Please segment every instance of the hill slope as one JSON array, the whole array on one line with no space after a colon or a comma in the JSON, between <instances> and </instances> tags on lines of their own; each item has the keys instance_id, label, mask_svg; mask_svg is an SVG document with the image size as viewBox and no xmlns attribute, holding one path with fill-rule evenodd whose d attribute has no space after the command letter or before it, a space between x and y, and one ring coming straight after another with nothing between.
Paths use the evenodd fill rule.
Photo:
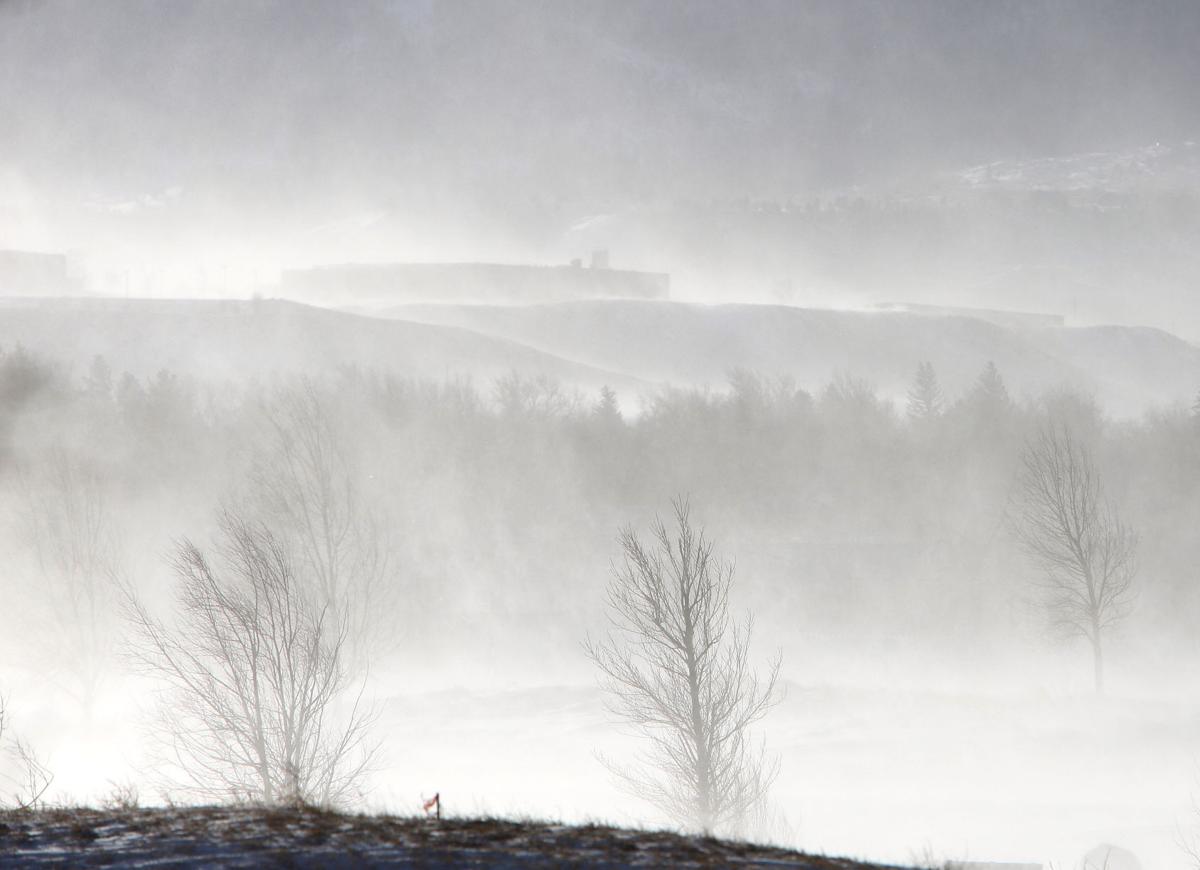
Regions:
<instances>
[{"instance_id":1,"label":"hill slope","mask_svg":"<svg viewBox=\"0 0 1200 870\"><path fill-rule=\"evenodd\" d=\"M0 819L0 866L121 866L356 867L681 867L785 867L807 870L885 870L878 865L806 855L793 851L669 833L636 831L589 825L577 827L545 823L458 819L439 820L343 815L311 809L180 808L110 811L78 809L1 814Z\"/></svg>"},{"instance_id":2,"label":"hill slope","mask_svg":"<svg viewBox=\"0 0 1200 870\"><path fill-rule=\"evenodd\" d=\"M600 301L524 306L400 306L369 317L282 301L74 299L31 300L0 297L0 348L24 347L82 372L98 354L116 370L144 376L166 369L213 381L281 373L321 373L349 366L423 378L469 377L481 385L511 371L550 376L569 386L591 391L606 383L626 395L652 391L658 383L722 386L733 367L794 377L805 389L819 390L839 371L867 379L886 395L902 399L919 360L931 360L950 399L969 387L987 360L996 362L1014 395L1031 395L1065 384L1094 394L1110 414L1132 416L1157 403L1190 402L1200 384L1200 348L1158 329L1124 327L1016 329L966 317L931 317L892 312L856 312L738 304L712 306L666 302Z\"/></svg>"},{"instance_id":3,"label":"hill slope","mask_svg":"<svg viewBox=\"0 0 1200 870\"><path fill-rule=\"evenodd\" d=\"M0 347L10 349L19 344L33 352L71 365L77 373L85 369L96 355L102 355L115 371L147 375L162 369L197 375L209 380L292 372L319 373L350 365L415 377L470 377L484 382L513 370L551 376L566 383L592 389L606 383L622 389L635 389L641 382L561 359L502 338L479 335L457 327L379 320L282 301L74 299L31 300L0 297Z\"/></svg>"},{"instance_id":4,"label":"hill slope","mask_svg":"<svg viewBox=\"0 0 1200 870\"><path fill-rule=\"evenodd\" d=\"M787 306L730 304L710 306L673 302L596 301L512 307L428 305L390 308L381 315L429 323L455 325L515 341L594 366L683 385L721 384L734 366L793 376L805 389L819 389L838 371L866 378L887 395L903 397L919 360L932 361L949 398L968 388L988 360L995 361L1015 396L1067 385L1093 393L1109 413L1133 416L1152 404L1190 400L1200 385L1200 348L1160 330L1139 327L1011 328L969 317L934 317L895 312L869 312L805 309Z\"/></svg>"}]
</instances>

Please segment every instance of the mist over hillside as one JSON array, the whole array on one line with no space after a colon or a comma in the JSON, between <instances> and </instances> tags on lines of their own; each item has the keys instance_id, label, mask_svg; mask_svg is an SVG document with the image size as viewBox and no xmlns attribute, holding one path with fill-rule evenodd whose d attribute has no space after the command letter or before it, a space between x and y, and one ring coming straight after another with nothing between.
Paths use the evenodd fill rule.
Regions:
<instances>
[{"instance_id":1,"label":"mist over hillside","mask_svg":"<svg viewBox=\"0 0 1200 870\"><path fill-rule=\"evenodd\" d=\"M915 2L721 3L324 3L126 2L117 15L93 3L9 1L0 10L0 110L22 120L0 131L0 245L76 252L92 284L120 293L218 295L231 283L247 294L289 266L358 260L478 260L564 262L598 245L612 248L622 265L674 273L679 298L779 300L824 306L832 300L958 302L1078 314L1086 322L1173 326L1175 305L1195 320L1196 142L1200 137L1197 53L1200 13L1188 2ZM48 55L62 61L35 75Z\"/></svg>"},{"instance_id":2,"label":"mist over hillside","mask_svg":"<svg viewBox=\"0 0 1200 870\"><path fill-rule=\"evenodd\" d=\"M1187 0L515 0L0 0L0 768L0 862L139 861L179 844L186 862L319 864L332 854L443 865L772 863L1040 870L1197 870L1200 866L1200 584L1200 4Z\"/></svg>"},{"instance_id":3,"label":"mist over hillside","mask_svg":"<svg viewBox=\"0 0 1200 870\"><path fill-rule=\"evenodd\" d=\"M853 188L831 196L681 202L605 214L575 226L567 238L579 247L606 246L633 260L670 264L676 286L693 297L711 301L746 300L826 307L903 302L1013 309L1062 315L1075 323L1144 325L1175 331L1192 342L1200 337L1195 289L1200 269L1193 240L1200 231L1200 198L1195 187L1196 143L1157 150L1182 157L1182 168L1168 161L1142 160L1144 153L1084 154L1059 160L999 162L948 175L928 175L899 186Z\"/></svg>"},{"instance_id":4,"label":"mist over hillside","mask_svg":"<svg viewBox=\"0 0 1200 870\"><path fill-rule=\"evenodd\" d=\"M737 371L790 379L815 396L837 375L862 378L897 407L903 407L918 363L932 363L948 396L966 394L989 361L998 367L1015 397L1030 400L1059 389L1089 396L1113 417L1135 419L1150 411L1190 406L1200 376L1200 348L1160 330L1125 327L1016 327L972 317L883 311L836 311L765 305L710 305L622 300L528 305L410 305L348 313L278 300L251 301L11 298L0 300L0 348L33 350L65 364L79 377L100 357L116 371L147 377L164 370L211 382L321 373L346 367L410 379L470 379L482 388L510 372L541 376L588 395L608 386L621 396L629 413L636 413L666 387L725 389Z\"/></svg>"},{"instance_id":5,"label":"mist over hillside","mask_svg":"<svg viewBox=\"0 0 1200 870\"><path fill-rule=\"evenodd\" d=\"M774 305L694 305L685 303L596 301L528 306L403 306L386 310L387 315L409 320L454 325L502 337L595 366L679 386L720 386L735 368L791 377L814 393L838 373L864 378L882 393L902 405L918 362L931 361L950 396L966 392L989 360L998 365L1015 395L1032 397L1059 387L1092 395L1111 414L1133 418L1156 406L1190 405L1200 376L1200 348L1160 330L1119 327L1008 327L972 317L879 311L863 312L803 309Z\"/></svg>"},{"instance_id":6,"label":"mist over hillside","mask_svg":"<svg viewBox=\"0 0 1200 870\"><path fill-rule=\"evenodd\" d=\"M374 319L281 301L88 299L37 300L0 298L0 347L10 350L21 347L64 363L78 377L100 356L116 371L147 377L165 370L211 383L302 374L314 375L345 368L385 372L411 378L478 380L481 385L516 370L596 391L605 384L631 393L643 385L641 379L568 361L501 338L490 337L458 328Z\"/></svg>"}]
</instances>

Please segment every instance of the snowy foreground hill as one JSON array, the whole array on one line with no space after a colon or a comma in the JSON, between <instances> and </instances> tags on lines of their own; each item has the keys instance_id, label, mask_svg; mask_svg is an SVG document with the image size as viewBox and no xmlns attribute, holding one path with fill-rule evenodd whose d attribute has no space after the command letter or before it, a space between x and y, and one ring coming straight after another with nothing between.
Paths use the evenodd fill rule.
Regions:
<instances>
[{"instance_id":1,"label":"snowy foreground hill","mask_svg":"<svg viewBox=\"0 0 1200 870\"><path fill-rule=\"evenodd\" d=\"M489 819L409 819L383 816L345 815L309 809L201 808L110 810L74 809L0 813L0 866L249 867L604 867L788 867L800 870L888 870L881 866L747 844L660 832Z\"/></svg>"}]
</instances>

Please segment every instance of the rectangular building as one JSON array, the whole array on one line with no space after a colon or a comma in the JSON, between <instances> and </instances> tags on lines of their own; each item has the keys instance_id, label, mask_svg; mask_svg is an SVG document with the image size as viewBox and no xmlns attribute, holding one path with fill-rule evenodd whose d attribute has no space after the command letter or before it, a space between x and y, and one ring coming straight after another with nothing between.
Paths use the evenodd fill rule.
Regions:
<instances>
[{"instance_id":1,"label":"rectangular building","mask_svg":"<svg viewBox=\"0 0 1200 870\"><path fill-rule=\"evenodd\" d=\"M609 269L601 266L585 267L577 263L565 266L548 266L471 263L400 263L396 264L346 264L285 271L281 278L282 295L299 301L334 304L478 303L495 304L520 304L598 299L627 299L664 300L669 298L669 274Z\"/></svg>"}]
</instances>

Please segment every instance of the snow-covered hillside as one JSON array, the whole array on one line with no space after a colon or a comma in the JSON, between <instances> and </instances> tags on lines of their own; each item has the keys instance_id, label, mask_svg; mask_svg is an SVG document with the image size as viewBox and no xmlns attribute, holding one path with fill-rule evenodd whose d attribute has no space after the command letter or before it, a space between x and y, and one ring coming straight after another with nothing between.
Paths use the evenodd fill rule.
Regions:
<instances>
[{"instance_id":1,"label":"snow-covered hillside","mask_svg":"<svg viewBox=\"0 0 1200 870\"><path fill-rule=\"evenodd\" d=\"M882 392L898 399L904 396L919 360L932 362L947 393L952 397L970 387L988 360L996 363L1014 396L1033 395L1064 386L1093 394L1109 414L1133 417L1153 405L1191 400L1200 386L1200 348L1161 330L1115 326L1016 329L965 316L933 317L902 312L817 310L775 305L721 305L620 301L528 306L404 306L384 313L409 320L458 326L521 343L592 366L675 385L722 385L733 368L749 368L764 374L793 376L803 388L818 391L838 372L866 379Z\"/></svg>"}]
</instances>

